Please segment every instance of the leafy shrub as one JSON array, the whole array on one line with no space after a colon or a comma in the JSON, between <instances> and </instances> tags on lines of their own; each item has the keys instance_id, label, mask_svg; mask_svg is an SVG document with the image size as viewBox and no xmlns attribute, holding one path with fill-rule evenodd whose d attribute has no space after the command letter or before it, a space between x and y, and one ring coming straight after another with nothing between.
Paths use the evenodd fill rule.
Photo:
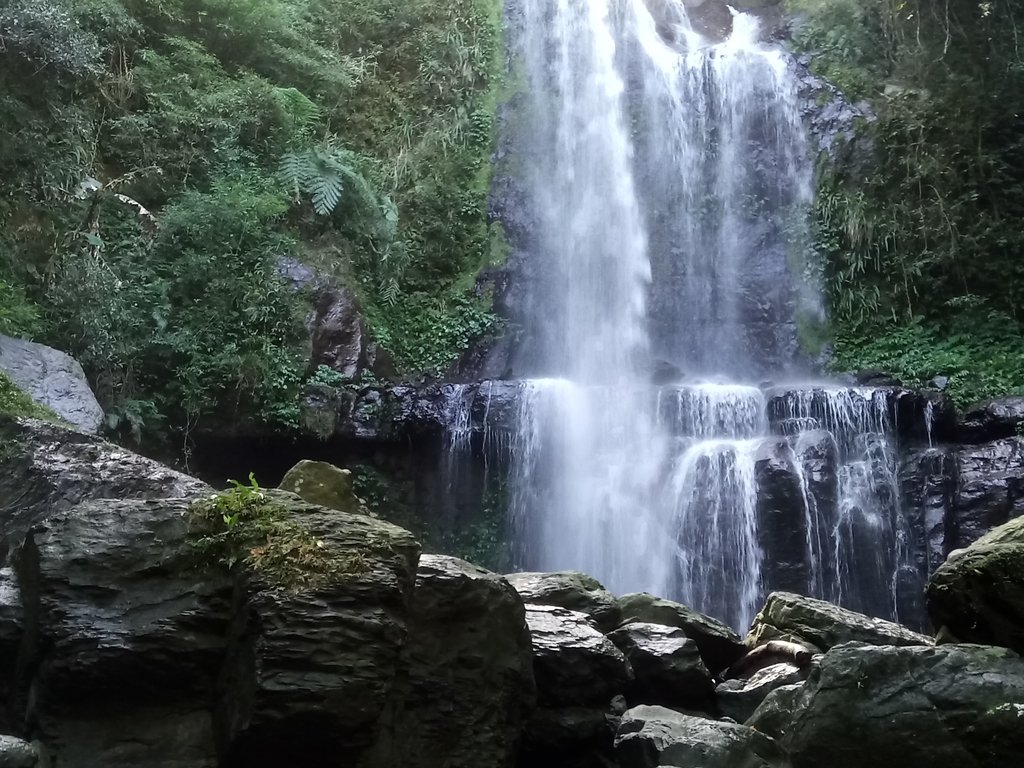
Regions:
<instances>
[{"instance_id":1,"label":"leafy shrub","mask_svg":"<svg viewBox=\"0 0 1024 768\"><path fill-rule=\"evenodd\" d=\"M38 308L27 299L23 290L0 279L0 334L20 337L31 338L41 330L41 320Z\"/></svg>"},{"instance_id":2,"label":"leafy shrub","mask_svg":"<svg viewBox=\"0 0 1024 768\"><path fill-rule=\"evenodd\" d=\"M1024 392L1024 329L1003 313L984 309L983 305L960 308L966 310L959 318L942 325L918 317L907 325L863 326L841 331L836 338L836 355L832 366L838 370L873 369L888 371L911 386L930 386L933 379L940 376L948 378L948 390L958 405L964 407L981 400L1007 394Z\"/></svg>"}]
</instances>

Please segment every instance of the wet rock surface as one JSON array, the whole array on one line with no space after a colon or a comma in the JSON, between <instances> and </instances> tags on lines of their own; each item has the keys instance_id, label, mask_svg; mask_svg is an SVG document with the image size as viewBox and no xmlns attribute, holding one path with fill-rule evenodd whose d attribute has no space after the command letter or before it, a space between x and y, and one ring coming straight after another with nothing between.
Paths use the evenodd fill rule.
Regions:
<instances>
[{"instance_id":1,"label":"wet rock surface","mask_svg":"<svg viewBox=\"0 0 1024 768\"><path fill-rule=\"evenodd\" d=\"M775 689L800 683L807 675L806 671L792 664L783 663L769 666L756 672L748 680L726 680L715 688L715 696L721 715L740 723L746 722L768 695Z\"/></svg>"},{"instance_id":2,"label":"wet rock surface","mask_svg":"<svg viewBox=\"0 0 1024 768\"><path fill-rule=\"evenodd\" d=\"M992 528L1024 513L1024 438L1016 437L976 446L965 446L955 452L957 482L953 496L952 522L947 532L949 551L966 547Z\"/></svg>"},{"instance_id":3,"label":"wet rock surface","mask_svg":"<svg viewBox=\"0 0 1024 768\"><path fill-rule=\"evenodd\" d=\"M611 641L598 631L585 614L551 606L527 605L526 617L532 638L535 676L539 703L546 706L592 705L604 708L615 695L622 694L633 678L633 672L625 656Z\"/></svg>"},{"instance_id":4,"label":"wet rock surface","mask_svg":"<svg viewBox=\"0 0 1024 768\"><path fill-rule=\"evenodd\" d=\"M627 699L700 710L710 710L713 690L711 676L702 660L695 641L687 637L682 629L640 622L630 622L608 634L608 638L622 651L634 671L634 680L627 690Z\"/></svg>"},{"instance_id":5,"label":"wet rock surface","mask_svg":"<svg viewBox=\"0 0 1024 768\"><path fill-rule=\"evenodd\" d=\"M646 593L635 593L622 596L619 600L623 621L636 621L678 628L694 641L707 668L714 673L726 668L741 657L749 650L742 642L738 634L720 621L703 615L681 604L655 597Z\"/></svg>"},{"instance_id":6,"label":"wet rock surface","mask_svg":"<svg viewBox=\"0 0 1024 768\"><path fill-rule=\"evenodd\" d=\"M837 645L853 641L875 645L931 645L932 639L895 623L869 617L820 600L789 593L777 592L770 595L764 607L757 616L745 641L752 649L770 640L782 640L805 644L820 651L825 651Z\"/></svg>"},{"instance_id":7,"label":"wet rock surface","mask_svg":"<svg viewBox=\"0 0 1024 768\"><path fill-rule=\"evenodd\" d=\"M794 768L864 768L871 765L913 768L1005 768L1017 763L1024 747L1024 731L1018 725L1024 713L1024 662L1010 650L978 646L904 647L859 647L847 645L829 651L808 680L796 701L792 722L780 743L791 753Z\"/></svg>"},{"instance_id":8,"label":"wet rock surface","mask_svg":"<svg viewBox=\"0 0 1024 768\"><path fill-rule=\"evenodd\" d=\"M596 580L580 572L571 571L555 573L510 573L506 577L526 603L561 607L585 614L590 617L599 629L607 632L619 625L621 618L621 611L617 599Z\"/></svg>"},{"instance_id":9,"label":"wet rock surface","mask_svg":"<svg viewBox=\"0 0 1024 768\"><path fill-rule=\"evenodd\" d=\"M456 558L426 554L420 558L408 624L408 637L400 659L397 687L401 704L396 714L390 765L445 768L474 768L478 766L509 766L515 758L524 726L534 704L535 694L530 633L527 629L522 601L504 578Z\"/></svg>"},{"instance_id":10,"label":"wet rock surface","mask_svg":"<svg viewBox=\"0 0 1024 768\"><path fill-rule=\"evenodd\" d=\"M990 442L1015 436L1024 422L1024 396L1012 396L982 402L968 409L957 427L956 437L960 441L970 443Z\"/></svg>"},{"instance_id":11,"label":"wet rock surface","mask_svg":"<svg viewBox=\"0 0 1024 768\"><path fill-rule=\"evenodd\" d=\"M16 421L0 417L0 435L4 448L0 453L0 497L4 502L0 507L0 531L3 537L2 551L8 551L19 544L23 535L34 522L54 512L66 510L85 500L193 497L208 494L211 489L204 483L104 440L59 426L37 421Z\"/></svg>"},{"instance_id":12,"label":"wet rock surface","mask_svg":"<svg viewBox=\"0 0 1024 768\"><path fill-rule=\"evenodd\" d=\"M625 712L615 738L615 755L621 768L653 768L657 766L672 766L676 768L789 768L790 764L784 752L774 740L747 726L685 715L659 706L640 706Z\"/></svg>"}]
</instances>

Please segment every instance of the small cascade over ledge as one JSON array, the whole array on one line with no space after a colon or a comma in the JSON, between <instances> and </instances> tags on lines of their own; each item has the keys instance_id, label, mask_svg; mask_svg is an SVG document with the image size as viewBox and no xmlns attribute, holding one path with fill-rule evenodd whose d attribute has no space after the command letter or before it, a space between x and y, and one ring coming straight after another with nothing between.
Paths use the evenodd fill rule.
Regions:
<instances>
[{"instance_id":1,"label":"small cascade over ledge","mask_svg":"<svg viewBox=\"0 0 1024 768\"><path fill-rule=\"evenodd\" d=\"M458 441L449 437L444 466L456 467L473 452L508 475L512 566L527 571L566 557L604 567L628 589L657 589L745 629L768 591L783 590L821 597L868 613L916 625L923 619L918 597L927 572L920 561L924 532L903 507L899 475L899 446L926 443L933 401L912 390L818 384L758 387L726 384L677 384L620 389L608 386L584 388L562 378L444 386L438 413L459 411ZM634 476L624 476L592 454L593 465L566 468L563 456L587 456L572 440L600 447L597 435L580 431L577 423L598 403L606 414L643 407L649 402L661 440L657 461ZM592 516L571 520L571 493L606 492L608 487L622 489L625 499L645 499L650 515L603 516L596 530ZM640 541L649 548L631 559L621 555ZM594 467L608 471L607 480L595 481ZM572 480L596 483L592 489L581 489ZM560 539L578 523L579 534ZM652 529L637 528L637 522L650 521Z\"/></svg>"}]
</instances>

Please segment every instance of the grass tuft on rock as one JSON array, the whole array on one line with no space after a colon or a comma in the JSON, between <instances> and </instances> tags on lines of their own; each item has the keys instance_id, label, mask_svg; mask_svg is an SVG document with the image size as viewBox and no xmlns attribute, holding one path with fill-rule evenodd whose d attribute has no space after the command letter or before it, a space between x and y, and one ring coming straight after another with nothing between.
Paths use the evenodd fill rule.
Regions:
<instances>
[{"instance_id":1,"label":"grass tuft on rock","mask_svg":"<svg viewBox=\"0 0 1024 768\"><path fill-rule=\"evenodd\" d=\"M250 473L248 485L233 481L232 488L191 504L189 524L194 537L193 545L204 562L214 561L229 569L243 567L275 587L298 591L349 580L367 574L371 569L362 553L339 550L328 541L317 536L298 521L283 500L283 495L262 489Z\"/></svg>"},{"instance_id":2,"label":"grass tuft on rock","mask_svg":"<svg viewBox=\"0 0 1024 768\"><path fill-rule=\"evenodd\" d=\"M16 418L34 418L57 423L63 423L59 416L48 408L36 402L15 384L5 372L0 371L0 415Z\"/></svg>"}]
</instances>

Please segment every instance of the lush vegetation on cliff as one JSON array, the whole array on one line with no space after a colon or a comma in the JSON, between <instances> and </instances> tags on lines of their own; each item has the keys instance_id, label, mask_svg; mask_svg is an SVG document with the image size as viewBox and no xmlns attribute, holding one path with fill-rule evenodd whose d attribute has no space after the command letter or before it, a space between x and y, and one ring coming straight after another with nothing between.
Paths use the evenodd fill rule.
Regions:
<instances>
[{"instance_id":1,"label":"lush vegetation on cliff","mask_svg":"<svg viewBox=\"0 0 1024 768\"><path fill-rule=\"evenodd\" d=\"M889 371L912 383L925 383L937 376L948 377L951 393L962 402L1024 388L1024 161L1024 47L1024 11L1012 0L946 0L787 0L788 9L803 16L796 37L798 47L813 54L813 68L839 86L850 101L867 100L878 118L862 127L873 143L873 157L858 159L822 176L817 207L820 246L825 255L838 369L870 367Z\"/></svg>"},{"instance_id":2,"label":"lush vegetation on cliff","mask_svg":"<svg viewBox=\"0 0 1024 768\"><path fill-rule=\"evenodd\" d=\"M494 117L501 64L499 0L80 0L9 0L0 10L0 330L62 347L82 361L107 411L126 424L191 426L213 416L293 423L302 379L310 374L302 350L303 299L277 276L280 257L294 258L341 279L358 293L375 334L405 371L437 371L466 339L492 322L485 301L472 296L473 277L501 239L488 225L486 206Z\"/></svg>"}]
</instances>

